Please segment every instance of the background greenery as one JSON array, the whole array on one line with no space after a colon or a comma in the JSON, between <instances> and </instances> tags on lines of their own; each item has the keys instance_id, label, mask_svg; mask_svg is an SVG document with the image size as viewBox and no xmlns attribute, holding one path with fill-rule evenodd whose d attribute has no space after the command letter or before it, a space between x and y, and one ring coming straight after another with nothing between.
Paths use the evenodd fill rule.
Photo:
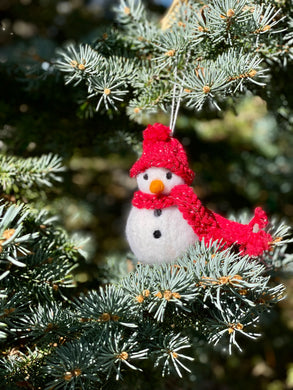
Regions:
<instances>
[{"instance_id":1,"label":"background greenery","mask_svg":"<svg viewBox=\"0 0 293 390\"><path fill-rule=\"evenodd\" d=\"M107 115L97 114L86 118L84 107L79 105L79 91L69 85L65 87L63 77L52 70L56 48L70 42L89 42L112 21L111 5L115 2L103 1L4 0L0 6L1 17L0 82L1 87L0 108L0 148L2 153L21 157L36 156L51 152L62 157L66 170L63 181L40 196L32 190L20 195L23 201L35 203L39 207L46 207L60 216L61 223L68 231L90 237L86 247L89 255L76 271L76 292L97 287L105 281L103 275L111 269L113 280L127 271L128 264L123 255L129 250L124 237L124 226L135 183L128 178L128 170L135 161L145 123L135 124L122 114L114 114L111 121ZM272 65L274 70L271 85L274 94L268 96L260 90L257 97L247 95L233 103L228 101L225 111L195 114L187 111L182 112L177 123L176 134L186 147L196 176L194 187L199 197L207 206L220 213L227 214L245 209L250 210L260 203L269 214L287 218L290 225L293 221L292 186L293 181L292 94L293 79L292 62L284 68L277 62ZM196 375L201 378L201 389L263 389L276 390L293 388L293 311L292 282L289 278L283 282L288 286L288 298L265 320L264 338L256 343L249 343L243 353L227 357L219 353L202 351L199 355L202 369ZM181 380L170 378L163 381L158 378L154 388L194 389L195 375ZM132 380L145 389L149 388L150 367L140 379L134 374L128 378L128 389ZM165 9L149 0L148 7L160 18ZM151 122L160 121L168 125L169 118L161 115L147 119ZM10 198L18 197L20 189L15 186L11 189Z\"/></svg>"}]
</instances>

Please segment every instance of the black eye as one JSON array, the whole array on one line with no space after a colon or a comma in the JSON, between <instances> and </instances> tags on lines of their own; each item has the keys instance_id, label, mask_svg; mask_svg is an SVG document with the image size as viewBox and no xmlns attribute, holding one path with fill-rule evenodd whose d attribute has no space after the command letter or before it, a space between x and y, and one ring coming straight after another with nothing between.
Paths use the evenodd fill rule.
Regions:
<instances>
[{"instance_id":1,"label":"black eye","mask_svg":"<svg viewBox=\"0 0 293 390\"><path fill-rule=\"evenodd\" d=\"M148 174L144 174L143 177L144 180L148 180Z\"/></svg>"},{"instance_id":2,"label":"black eye","mask_svg":"<svg viewBox=\"0 0 293 390\"><path fill-rule=\"evenodd\" d=\"M172 177L172 173L171 172L167 172L166 177L169 181Z\"/></svg>"}]
</instances>

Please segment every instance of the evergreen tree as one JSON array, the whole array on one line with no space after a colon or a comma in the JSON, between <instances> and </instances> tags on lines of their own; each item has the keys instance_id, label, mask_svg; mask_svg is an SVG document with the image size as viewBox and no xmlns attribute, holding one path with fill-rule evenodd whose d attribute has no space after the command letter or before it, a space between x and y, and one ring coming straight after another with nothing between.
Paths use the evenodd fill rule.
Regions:
<instances>
[{"instance_id":1,"label":"evergreen tree","mask_svg":"<svg viewBox=\"0 0 293 390\"><path fill-rule=\"evenodd\" d=\"M290 269L292 257L288 250L290 228L283 222L273 217L267 230L273 237L272 249L258 258L250 258L235 252L233 248L223 249L221 241L208 245L203 241L198 243L174 263L152 266L133 263L132 272L126 272L126 260L121 265L114 259L99 269L101 286L80 293L74 278L75 269L85 256L82 240L71 237L53 215L48 187L55 188L64 170L61 159L53 154L25 158L10 155L9 151L1 155L0 181L3 200L0 209L0 286L1 358L0 374L4 388L60 389L135 388L148 389L150 384L144 384L144 372L152 376L160 389L164 384L159 378L174 374L180 378L194 375L200 384L201 357L213 348L231 353L258 338L261 332L263 319L272 306L284 298L285 289L275 276ZM290 132L291 111L287 91L276 100L275 71L292 69L292 33L290 29L292 5L286 2L234 0L203 2L176 1L160 24L149 15L141 1L121 0L115 10L116 22L90 43L71 44L58 52L54 65L31 67L28 71L42 76L33 80L43 86L52 76L58 84L59 71L63 72L67 84L73 84L72 95L77 98L81 115L95 117L95 111L101 111L115 123L119 122L119 111L127 114L128 120L143 123L164 112L173 132L180 108L189 115L216 115L214 111L234 105L240 95L250 91L266 99L269 107L286 124L282 132ZM115 136L139 148L138 138L131 132L121 131L109 136L113 143ZM249 218L243 213L237 220L245 223ZM19 71L27 76L28 67Z\"/></svg>"}]
</instances>

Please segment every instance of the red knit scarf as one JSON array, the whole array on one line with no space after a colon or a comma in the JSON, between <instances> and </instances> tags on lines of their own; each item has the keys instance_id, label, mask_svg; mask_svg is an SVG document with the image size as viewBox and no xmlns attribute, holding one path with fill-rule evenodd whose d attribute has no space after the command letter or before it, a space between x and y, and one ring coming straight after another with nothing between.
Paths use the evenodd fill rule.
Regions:
<instances>
[{"instance_id":1,"label":"red knit scarf","mask_svg":"<svg viewBox=\"0 0 293 390\"><path fill-rule=\"evenodd\" d=\"M193 229L196 234L201 238L204 237L209 238L217 224L216 220L212 212L204 207L203 206L191 188L186 185L181 185L176 187L172 190L170 195L165 195L161 194L157 195L147 194L140 191L135 192L132 202L132 205L140 209L163 209L172 206L177 206L183 217Z\"/></svg>"},{"instance_id":2,"label":"red knit scarf","mask_svg":"<svg viewBox=\"0 0 293 390\"><path fill-rule=\"evenodd\" d=\"M140 209L161 209L173 206L177 206L183 217L196 233L200 240L204 238L206 243L212 240L222 240L225 247L231 246L237 244L241 253L253 256L258 256L270 248L270 245L273 240L270 234L262 230L268 223L267 217L264 211L260 208L256 208L254 217L247 225L229 220L203 206L191 187L185 184L179 185L173 188L170 195L156 195L146 194L140 191L135 192L132 203L136 207ZM259 231L254 233L254 227L257 223Z\"/></svg>"},{"instance_id":3,"label":"red knit scarf","mask_svg":"<svg viewBox=\"0 0 293 390\"><path fill-rule=\"evenodd\" d=\"M161 209L176 205L176 201L167 195L153 195L144 193L140 191L134 192L134 196L132 201L132 205L140 209L144 208L149 209Z\"/></svg>"}]
</instances>

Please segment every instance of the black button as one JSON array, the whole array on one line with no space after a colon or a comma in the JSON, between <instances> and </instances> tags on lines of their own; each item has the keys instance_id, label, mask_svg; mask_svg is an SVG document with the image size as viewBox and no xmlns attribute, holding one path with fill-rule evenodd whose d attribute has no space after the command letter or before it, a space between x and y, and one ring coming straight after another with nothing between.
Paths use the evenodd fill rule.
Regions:
<instances>
[{"instance_id":1,"label":"black button","mask_svg":"<svg viewBox=\"0 0 293 390\"><path fill-rule=\"evenodd\" d=\"M154 216L158 217L162 214L162 210L160 209L155 209L154 212Z\"/></svg>"},{"instance_id":2,"label":"black button","mask_svg":"<svg viewBox=\"0 0 293 390\"><path fill-rule=\"evenodd\" d=\"M159 238L161 237L161 232L159 230L155 230L153 233L154 238L158 239Z\"/></svg>"}]
</instances>

